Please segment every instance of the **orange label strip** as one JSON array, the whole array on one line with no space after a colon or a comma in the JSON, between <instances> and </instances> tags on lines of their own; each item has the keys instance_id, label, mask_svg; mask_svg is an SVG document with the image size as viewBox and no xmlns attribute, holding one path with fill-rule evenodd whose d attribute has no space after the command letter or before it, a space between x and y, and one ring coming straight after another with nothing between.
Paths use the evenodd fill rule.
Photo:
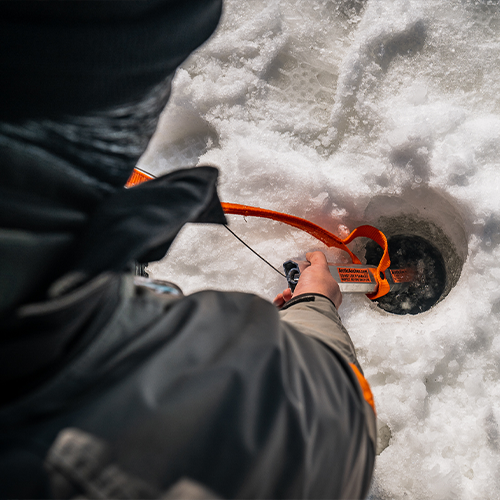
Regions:
<instances>
[{"instance_id":1,"label":"orange label strip","mask_svg":"<svg viewBox=\"0 0 500 500\"><path fill-rule=\"evenodd\" d=\"M395 270L390 270L391 275L394 282L397 283L402 283L411 282L414 278L414 274L415 274L412 269L393 269Z\"/></svg>"},{"instance_id":2,"label":"orange label strip","mask_svg":"<svg viewBox=\"0 0 500 500\"><path fill-rule=\"evenodd\" d=\"M349 268L339 267L338 271L340 279L343 282L370 283L372 282L370 276L368 269L353 268Z\"/></svg>"}]
</instances>

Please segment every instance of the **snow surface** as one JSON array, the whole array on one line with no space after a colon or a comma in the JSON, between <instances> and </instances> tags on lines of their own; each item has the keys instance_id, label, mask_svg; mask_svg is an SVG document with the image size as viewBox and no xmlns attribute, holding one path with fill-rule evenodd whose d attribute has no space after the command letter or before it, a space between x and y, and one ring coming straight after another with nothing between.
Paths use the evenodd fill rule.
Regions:
<instances>
[{"instance_id":1,"label":"snow surface","mask_svg":"<svg viewBox=\"0 0 500 500\"><path fill-rule=\"evenodd\" d=\"M455 256L455 280L448 295L430 310L415 316L395 316L380 310L364 296L345 295L340 314L353 339L375 397L382 432L389 444L378 458L371 493L372 499L500 499L500 301L500 8L498 0L335 0L254 0L247 2L228 0L218 33L177 72L173 94L154 139L139 166L157 175L184 166L209 164L219 167L221 200L273 209L305 217L342 236L361 223L393 225L405 226L405 220L428 220L448 235L441 247ZM270 299L285 286L284 279L254 256L222 227L189 225L181 233L165 260L149 267L154 276L175 281L188 293L206 288L250 291ZM270 221L230 216L231 228L277 267L290 258L303 258L306 251L325 248L306 234ZM339 262L345 256L327 249L329 260Z\"/></svg>"}]
</instances>

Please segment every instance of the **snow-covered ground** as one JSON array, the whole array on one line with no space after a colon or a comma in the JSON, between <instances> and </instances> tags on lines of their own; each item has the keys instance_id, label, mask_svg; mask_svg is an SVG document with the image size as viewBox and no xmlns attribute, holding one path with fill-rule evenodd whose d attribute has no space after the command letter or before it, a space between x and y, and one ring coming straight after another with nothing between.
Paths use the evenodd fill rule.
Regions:
<instances>
[{"instance_id":1,"label":"snow-covered ground","mask_svg":"<svg viewBox=\"0 0 500 500\"><path fill-rule=\"evenodd\" d=\"M379 309L364 296L345 296L340 313L352 337L375 396L382 432L390 442L377 460L371 495L373 499L500 499L500 301L500 8L498 0L254 0L247 2L227 0L223 19L216 35L177 72L173 94L158 131L139 166L157 175L183 166L209 164L219 167L221 200L277 210L304 217L342 236L361 223L377 224L390 233L415 228L440 244L456 275L448 295L430 310L415 316L394 316ZM177 282L188 293L205 288L246 290L270 299L285 287L284 279L247 250L223 227L189 225L183 230L165 260L149 267L153 275ZM277 267L290 258L303 258L306 251L325 247L307 235L272 221L230 216L231 228ZM328 249L329 260L338 261L345 256Z\"/></svg>"}]
</instances>

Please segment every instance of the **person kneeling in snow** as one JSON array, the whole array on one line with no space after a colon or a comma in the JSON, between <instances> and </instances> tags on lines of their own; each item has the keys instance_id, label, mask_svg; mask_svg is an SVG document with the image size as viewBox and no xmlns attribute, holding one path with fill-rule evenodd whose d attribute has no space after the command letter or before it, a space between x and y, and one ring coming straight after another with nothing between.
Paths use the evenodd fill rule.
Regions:
<instances>
[{"instance_id":1,"label":"person kneeling in snow","mask_svg":"<svg viewBox=\"0 0 500 500\"><path fill-rule=\"evenodd\" d=\"M288 290L274 300L278 308L253 294L206 291L187 296L132 275L129 264L162 258L185 222L226 223L216 191L217 170L210 167L180 170L128 190L122 187L145 149L169 95L173 70L214 31L220 15L220 0L167 1L153 0L146 2L25 2L7 2L1 5L5 52L0 60L3 95L0 113L0 148L2 175L0 203L0 375L3 389L0 410L0 496L22 498L210 498L355 498L367 495L374 465L375 415L363 394L367 392L351 341L336 313L342 297L321 253L307 254L311 265L304 269L293 298Z\"/></svg>"}]
</instances>

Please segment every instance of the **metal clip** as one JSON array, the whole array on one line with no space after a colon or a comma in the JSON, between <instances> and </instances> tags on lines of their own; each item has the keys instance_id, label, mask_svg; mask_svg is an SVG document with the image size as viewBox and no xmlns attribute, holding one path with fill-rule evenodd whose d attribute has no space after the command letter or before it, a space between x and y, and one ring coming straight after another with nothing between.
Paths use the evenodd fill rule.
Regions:
<instances>
[{"instance_id":1,"label":"metal clip","mask_svg":"<svg viewBox=\"0 0 500 500\"><path fill-rule=\"evenodd\" d=\"M296 262L289 260L284 263L283 266L286 277L288 283L288 287L289 287L293 293L300 277L300 271L299 266Z\"/></svg>"}]
</instances>

